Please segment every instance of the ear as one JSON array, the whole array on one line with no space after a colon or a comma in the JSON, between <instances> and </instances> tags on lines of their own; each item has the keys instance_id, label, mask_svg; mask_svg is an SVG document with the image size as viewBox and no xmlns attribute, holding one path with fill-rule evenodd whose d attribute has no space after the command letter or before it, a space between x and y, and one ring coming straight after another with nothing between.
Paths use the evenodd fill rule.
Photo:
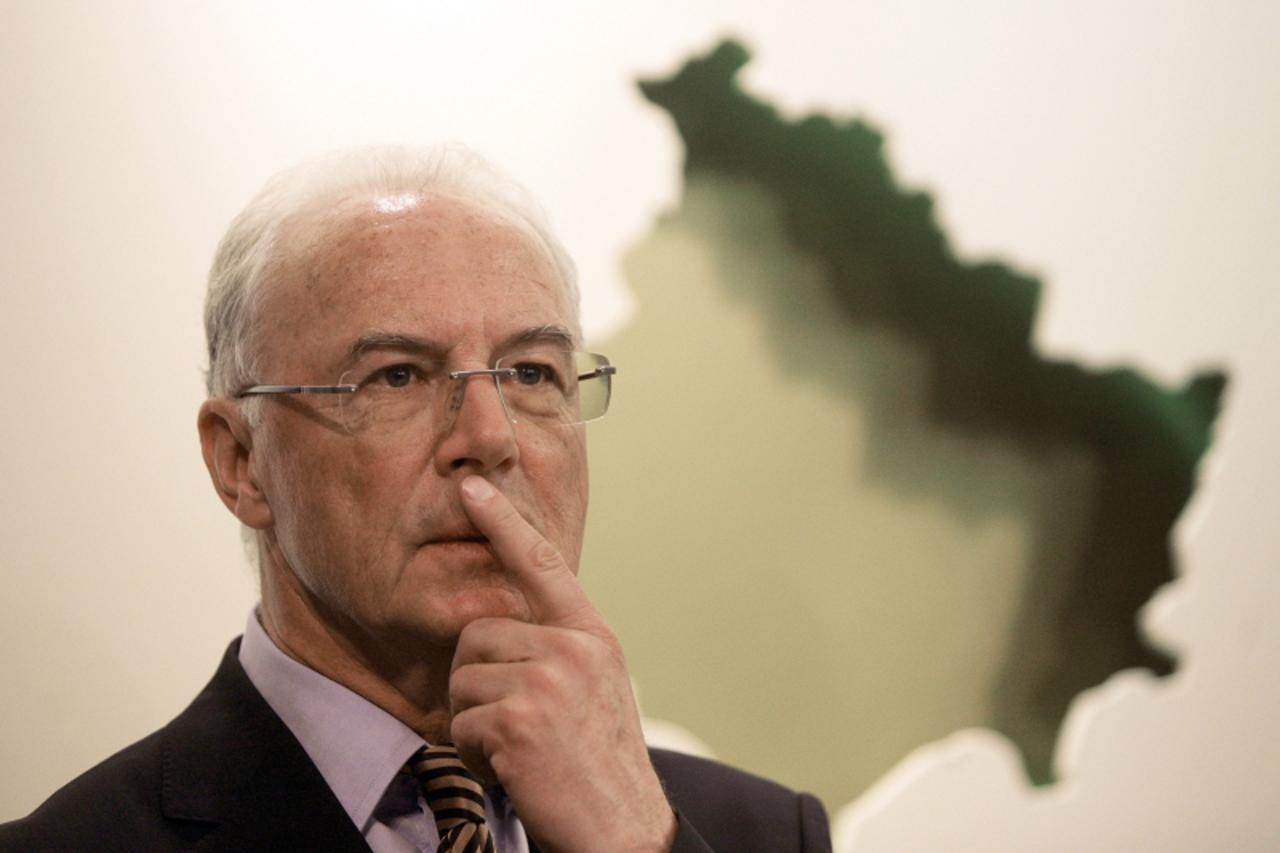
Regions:
<instances>
[{"instance_id":1,"label":"ear","mask_svg":"<svg viewBox=\"0 0 1280 853\"><path fill-rule=\"evenodd\" d=\"M253 451L252 432L239 405L233 401L224 399L205 400L199 411L197 424L205 463L217 493L229 510L244 524L256 530L272 527L273 519L269 504L256 479L252 456Z\"/></svg>"}]
</instances>

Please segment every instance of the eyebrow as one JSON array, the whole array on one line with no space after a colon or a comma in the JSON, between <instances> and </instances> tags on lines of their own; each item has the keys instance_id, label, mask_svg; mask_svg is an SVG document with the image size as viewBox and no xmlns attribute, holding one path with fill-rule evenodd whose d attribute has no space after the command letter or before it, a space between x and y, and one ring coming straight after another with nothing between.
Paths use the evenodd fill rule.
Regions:
<instances>
[{"instance_id":1,"label":"eyebrow","mask_svg":"<svg viewBox=\"0 0 1280 853\"><path fill-rule=\"evenodd\" d=\"M379 351L397 351L443 360L450 347L427 338L396 332L375 330L362 335L351 345L341 363L341 370L345 371L356 364L366 353ZM577 339L567 327L557 324L548 324L522 330L502 339L494 349L500 353L529 343L551 343L571 350L577 347Z\"/></svg>"},{"instance_id":2,"label":"eyebrow","mask_svg":"<svg viewBox=\"0 0 1280 853\"><path fill-rule=\"evenodd\" d=\"M502 341L495 349L500 352L528 343L550 343L560 345L567 349L572 350L577 348L577 339L569 329L559 324L548 324L543 326L527 329L510 336Z\"/></svg>"},{"instance_id":3,"label":"eyebrow","mask_svg":"<svg viewBox=\"0 0 1280 853\"><path fill-rule=\"evenodd\" d=\"M351 345L343 361L344 366L352 364L368 352L386 350L393 350L440 356L447 350L444 346L429 339L400 333L376 330L362 335Z\"/></svg>"}]
</instances>

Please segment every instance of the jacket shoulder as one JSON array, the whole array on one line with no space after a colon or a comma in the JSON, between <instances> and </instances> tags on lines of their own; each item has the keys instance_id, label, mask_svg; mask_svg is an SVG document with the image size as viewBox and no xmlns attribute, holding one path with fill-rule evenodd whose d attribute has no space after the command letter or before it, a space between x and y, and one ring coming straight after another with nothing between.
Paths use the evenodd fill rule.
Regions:
<instances>
[{"instance_id":1,"label":"jacket shoulder","mask_svg":"<svg viewBox=\"0 0 1280 853\"><path fill-rule=\"evenodd\" d=\"M284 730L238 666L238 640L228 649L213 679L181 714L163 728L111 756L59 789L27 817L0 827L0 850L158 850L187 848L211 830L237 803L237 793L261 761L266 749L253 738L269 743L288 742Z\"/></svg>"},{"instance_id":2,"label":"jacket shoulder","mask_svg":"<svg viewBox=\"0 0 1280 853\"><path fill-rule=\"evenodd\" d=\"M811 794L798 793L777 783L712 760L660 749L651 749L650 753L655 769L683 823L687 823L713 850L756 851L803 851L807 853L825 853L832 848L825 809Z\"/></svg>"},{"instance_id":3,"label":"jacket shoulder","mask_svg":"<svg viewBox=\"0 0 1280 853\"><path fill-rule=\"evenodd\" d=\"M99 850L138 849L135 844L155 836L160 797L159 784L162 774L162 729L116 753L60 788L27 817L0 826L0 850L80 849L86 840L95 839Z\"/></svg>"}]
</instances>

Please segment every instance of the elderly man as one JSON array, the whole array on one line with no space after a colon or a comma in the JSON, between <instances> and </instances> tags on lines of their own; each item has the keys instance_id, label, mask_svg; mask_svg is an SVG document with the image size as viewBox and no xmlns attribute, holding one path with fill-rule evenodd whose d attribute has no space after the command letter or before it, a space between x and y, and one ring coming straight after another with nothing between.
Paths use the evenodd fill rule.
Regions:
<instances>
[{"instance_id":1,"label":"elderly man","mask_svg":"<svg viewBox=\"0 0 1280 853\"><path fill-rule=\"evenodd\" d=\"M197 417L204 458L217 494L254 539L261 574L261 602L206 690L175 721L64 787L30 817L0 829L3 849L515 851L828 850L827 822L818 801L720 765L645 747L620 644L576 580L588 493L584 423L606 412L614 369L603 356L581 352L573 265L523 191L459 148L427 150L375 149L338 155L277 175L232 224L212 265L206 313L210 395Z\"/></svg>"}]
</instances>

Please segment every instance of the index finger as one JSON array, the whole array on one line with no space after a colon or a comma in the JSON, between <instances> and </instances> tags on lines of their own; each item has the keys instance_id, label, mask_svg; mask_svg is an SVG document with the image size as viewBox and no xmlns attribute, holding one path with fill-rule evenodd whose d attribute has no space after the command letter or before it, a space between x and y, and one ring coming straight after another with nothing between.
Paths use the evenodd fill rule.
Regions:
<instances>
[{"instance_id":1,"label":"index finger","mask_svg":"<svg viewBox=\"0 0 1280 853\"><path fill-rule=\"evenodd\" d=\"M472 475L463 480L460 487L463 507L471 521L488 540L502 565L515 575L533 611L535 621L542 624L584 628L598 620L595 610L575 576L555 547L524 519L507 498L483 477Z\"/></svg>"}]
</instances>

